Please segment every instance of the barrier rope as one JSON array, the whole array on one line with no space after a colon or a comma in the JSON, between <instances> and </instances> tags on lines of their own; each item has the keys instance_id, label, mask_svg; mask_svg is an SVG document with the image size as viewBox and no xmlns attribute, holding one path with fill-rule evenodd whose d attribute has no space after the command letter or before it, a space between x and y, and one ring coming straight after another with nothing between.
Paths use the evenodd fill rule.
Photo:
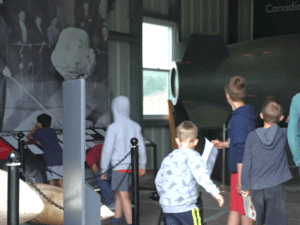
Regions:
<instances>
[{"instance_id":1,"label":"barrier rope","mask_svg":"<svg viewBox=\"0 0 300 225\"><path fill-rule=\"evenodd\" d=\"M33 178L29 178L20 167L20 171L24 177L28 178L27 179L30 183L40 195L50 203L56 207L62 210L64 209L63 207L57 204L53 201L40 190L34 183L35 179Z\"/></svg>"},{"instance_id":2,"label":"barrier rope","mask_svg":"<svg viewBox=\"0 0 300 225\"><path fill-rule=\"evenodd\" d=\"M112 167L110 168L106 171L102 173L101 173L97 176L95 176L91 178L86 178L85 181L96 179L101 176L105 174L109 171L112 170L122 163L131 153L131 151L129 151L119 162ZM127 170L129 169L131 165L129 163L129 166Z\"/></svg>"},{"instance_id":3,"label":"barrier rope","mask_svg":"<svg viewBox=\"0 0 300 225\"><path fill-rule=\"evenodd\" d=\"M62 210L64 210L64 208L54 202L46 195L34 184L35 180L34 178L29 178L20 167L20 171L22 174L30 183L39 194L50 203L56 207ZM130 151L115 165L114 166L103 173L99 174L99 175L92 178L88 178L84 180L86 181L89 180L96 179L101 176L112 170L124 161L131 153L131 151ZM130 163L120 182L117 186L116 188L109 197L109 198L104 201L105 205L106 205L109 200L114 196L115 192L117 192L124 180L131 166L131 164ZM42 165L45 169L46 170L55 174L61 177L63 177L62 175L58 174L50 169L47 168L35 155L36 154L32 154L40 165Z\"/></svg>"}]
</instances>

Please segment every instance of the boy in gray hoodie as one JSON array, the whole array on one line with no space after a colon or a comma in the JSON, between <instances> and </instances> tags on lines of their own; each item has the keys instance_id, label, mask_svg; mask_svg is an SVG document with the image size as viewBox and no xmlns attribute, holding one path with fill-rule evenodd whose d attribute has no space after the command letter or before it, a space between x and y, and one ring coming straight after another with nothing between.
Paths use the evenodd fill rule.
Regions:
<instances>
[{"instance_id":1,"label":"boy in gray hoodie","mask_svg":"<svg viewBox=\"0 0 300 225\"><path fill-rule=\"evenodd\" d=\"M106 172L109 168L110 161L112 166L113 166L111 186L113 191L115 191L115 217L112 222L112 225L119 224L122 216L122 211L124 211L125 217L128 225L132 224L132 206L129 197L128 190L131 184L130 166L131 162L131 157L130 153L119 165L118 163L130 152L131 138L138 138L139 156L139 174L140 176L145 174L145 169L147 161L147 157L140 125L130 119L130 103L128 98L124 96L117 96L112 102L112 110L115 122L108 126L107 132L103 147L101 159L101 172ZM107 180L106 173L100 177L103 180ZM121 184L118 188L119 182ZM122 180L125 175L124 181Z\"/></svg>"},{"instance_id":2,"label":"boy in gray hoodie","mask_svg":"<svg viewBox=\"0 0 300 225\"><path fill-rule=\"evenodd\" d=\"M287 140L286 128L280 128L277 124L278 122L283 120L283 109L279 102L273 99L270 99L264 102L260 116L264 121L264 127L250 132L247 138L244 151L242 175L241 181L242 183L242 189L246 195L249 195L250 189L254 207L256 211L256 224L259 225L283 225L287 224L286 200L285 193L282 183L286 182L292 178L288 165L286 154Z\"/></svg>"},{"instance_id":3,"label":"boy in gray hoodie","mask_svg":"<svg viewBox=\"0 0 300 225\"><path fill-rule=\"evenodd\" d=\"M201 219L199 211L196 205L199 184L205 188L218 202L220 207L222 207L224 203L224 199L219 190L211 180L208 174L203 160L200 154L193 149L198 144L198 129L191 121L183 121L176 129L176 136L175 140L178 145L179 149L176 149L164 159L158 172L155 181L157 191L160 197L159 201L165 216L167 225L176 224L188 225L201 224Z\"/></svg>"}]
</instances>

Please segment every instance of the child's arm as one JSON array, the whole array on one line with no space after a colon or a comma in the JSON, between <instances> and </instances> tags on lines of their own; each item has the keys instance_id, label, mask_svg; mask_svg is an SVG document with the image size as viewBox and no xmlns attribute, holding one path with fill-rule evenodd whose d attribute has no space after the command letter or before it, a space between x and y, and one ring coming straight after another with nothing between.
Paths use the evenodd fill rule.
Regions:
<instances>
[{"instance_id":1,"label":"child's arm","mask_svg":"<svg viewBox=\"0 0 300 225\"><path fill-rule=\"evenodd\" d=\"M143 138L141 131L139 133L138 142L139 150L138 148L139 154L139 176L140 176L144 175L146 171L145 170L147 162L147 157L146 150Z\"/></svg>"},{"instance_id":2,"label":"child's arm","mask_svg":"<svg viewBox=\"0 0 300 225\"><path fill-rule=\"evenodd\" d=\"M106 135L103 146L101 158L101 162L100 165L103 173L107 171L109 168L109 163L110 163L113 152L114 145L115 139L115 134L111 126L109 126L107 130Z\"/></svg>"},{"instance_id":3,"label":"child's arm","mask_svg":"<svg viewBox=\"0 0 300 225\"><path fill-rule=\"evenodd\" d=\"M214 144L217 149L229 148L229 142L228 141L224 142L217 140L212 140L211 143Z\"/></svg>"},{"instance_id":4,"label":"child's arm","mask_svg":"<svg viewBox=\"0 0 300 225\"><path fill-rule=\"evenodd\" d=\"M27 138L28 140L33 139L32 136L32 135L36 130L41 128L43 126L39 123L37 123L34 127L29 133L27 136Z\"/></svg>"},{"instance_id":5,"label":"child's arm","mask_svg":"<svg viewBox=\"0 0 300 225\"><path fill-rule=\"evenodd\" d=\"M299 107L300 101L300 94L298 94L294 96L292 100L290 109L289 120L287 131L288 142L291 152L293 156L293 159L296 165L296 166L300 166L300 158L299 143L298 130L299 128L298 127L300 112L300 105Z\"/></svg>"},{"instance_id":6,"label":"child's arm","mask_svg":"<svg viewBox=\"0 0 300 225\"><path fill-rule=\"evenodd\" d=\"M251 133L247 138L244 151L243 162L242 172L241 179L241 190L245 191L249 191L250 189L250 178L252 161L251 150L251 143L250 139L251 137Z\"/></svg>"},{"instance_id":7,"label":"child's arm","mask_svg":"<svg viewBox=\"0 0 300 225\"><path fill-rule=\"evenodd\" d=\"M163 177L164 179L163 175L164 167L165 167L164 162L165 161L164 159L159 170L158 171L158 172L155 178L155 183L156 189L159 195L161 195L160 193L162 192L163 188Z\"/></svg>"},{"instance_id":8,"label":"child's arm","mask_svg":"<svg viewBox=\"0 0 300 225\"><path fill-rule=\"evenodd\" d=\"M190 170L192 173L198 184L200 185L209 193L214 197L218 194L220 193L220 191L217 187L212 181L209 176L205 166L204 162L202 158L198 152L194 152L188 156L188 160L187 165L189 166Z\"/></svg>"}]
</instances>

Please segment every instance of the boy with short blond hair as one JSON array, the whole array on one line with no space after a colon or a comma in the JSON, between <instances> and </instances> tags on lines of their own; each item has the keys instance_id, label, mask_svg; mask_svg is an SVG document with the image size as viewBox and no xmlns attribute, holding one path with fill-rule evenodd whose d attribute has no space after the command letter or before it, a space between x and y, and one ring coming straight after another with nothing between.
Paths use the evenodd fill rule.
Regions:
<instances>
[{"instance_id":1,"label":"boy with short blond hair","mask_svg":"<svg viewBox=\"0 0 300 225\"><path fill-rule=\"evenodd\" d=\"M278 122L283 120L283 109L279 102L273 99L269 99L263 104L260 116L264 121L264 128L259 128L249 133L246 141L244 153L242 175L242 189L247 196L251 189L251 194L253 201L254 208L256 209L256 224L259 225L283 225L287 224L286 200L285 193L282 183L286 182L292 178L288 165L286 154L287 139L286 134L286 128L280 128L277 124Z\"/></svg>"},{"instance_id":2,"label":"boy with short blond hair","mask_svg":"<svg viewBox=\"0 0 300 225\"><path fill-rule=\"evenodd\" d=\"M219 190L211 180L205 167L204 161L199 153L194 150L194 148L198 142L197 135L198 137L198 129L191 121L183 121L176 129L176 136L175 140L178 145L179 149L176 149L164 159L158 172L155 181L157 191L160 197L159 201L162 207L165 217L167 225L176 224L188 225L201 224L201 219L199 211L196 205L198 194L197 188L199 184L204 187L206 191L210 193L218 202L220 207L222 207L224 203L224 199Z\"/></svg>"}]
</instances>

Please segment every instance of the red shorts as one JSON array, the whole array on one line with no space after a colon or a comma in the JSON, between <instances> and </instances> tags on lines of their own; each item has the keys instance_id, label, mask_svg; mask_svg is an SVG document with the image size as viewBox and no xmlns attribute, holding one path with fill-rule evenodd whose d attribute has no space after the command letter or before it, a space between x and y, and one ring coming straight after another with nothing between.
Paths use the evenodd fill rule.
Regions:
<instances>
[{"instance_id":1,"label":"red shorts","mask_svg":"<svg viewBox=\"0 0 300 225\"><path fill-rule=\"evenodd\" d=\"M245 215L243 199L242 195L238 194L236 187L237 183L237 173L232 173L231 176L231 185L230 202L230 211L236 211L240 214L238 215Z\"/></svg>"}]
</instances>

